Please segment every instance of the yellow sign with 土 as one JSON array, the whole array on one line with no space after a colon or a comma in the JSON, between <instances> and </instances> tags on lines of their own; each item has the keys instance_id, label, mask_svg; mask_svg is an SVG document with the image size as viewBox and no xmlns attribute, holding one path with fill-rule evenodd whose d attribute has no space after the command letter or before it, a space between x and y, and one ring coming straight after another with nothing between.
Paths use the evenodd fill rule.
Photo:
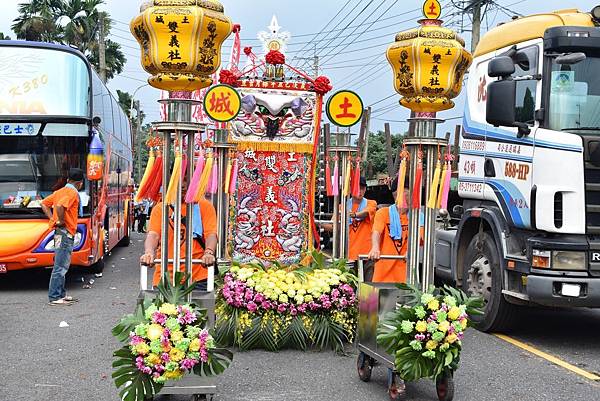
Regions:
<instances>
[{"instance_id":1,"label":"yellow sign with \u571f","mask_svg":"<svg viewBox=\"0 0 600 401\"><path fill-rule=\"evenodd\" d=\"M362 100L356 93L346 90L335 92L328 100L326 109L329 120L334 124L341 127L349 127L358 123L362 117L364 109Z\"/></svg>"},{"instance_id":2,"label":"yellow sign with \u571f","mask_svg":"<svg viewBox=\"0 0 600 401\"><path fill-rule=\"evenodd\" d=\"M439 1L437 0L426 0L423 5L423 15L428 19L437 19L440 17L441 13L441 5Z\"/></svg>"},{"instance_id":3,"label":"yellow sign with \u571f","mask_svg":"<svg viewBox=\"0 0 600 401\"><path fill-rule=\"evenodd\" d=\"M221 85L216 85L209 89L204 97L203 104L205 112L212 120L219 122L227 122L233 120L239 114L241 107L241 99L239 93L231 86L220 84Z\"/></svg>"}]
</instances>

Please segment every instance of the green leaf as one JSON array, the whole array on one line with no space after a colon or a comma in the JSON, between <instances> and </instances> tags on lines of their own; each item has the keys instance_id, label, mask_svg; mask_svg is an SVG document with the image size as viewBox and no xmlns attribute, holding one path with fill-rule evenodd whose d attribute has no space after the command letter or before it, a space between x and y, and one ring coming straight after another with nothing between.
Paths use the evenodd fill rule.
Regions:
<instances>
[{"instance_id":1,"label":"green leaf","mask_svg":"<svg viewBox=\"0 0 600 401\"><path fill-rule=\"evenodd\" d=\"M449 366L452 362L454 358L452 352L448 351L446 351L445 356L444 366Z\"/></svg>"},{"instance_id":2,"label":"green leaf","mask_svg":"<svg viewBox=\"0 0 600 401\"><path fill-rule=\"evenodd\" d=\"M148 397L154 396L162 389L162 385L153 382L149 376L139 371L135 365L135 357L126 346L114 352L115 360L112 365L119 368L114 370L111 376L114 380L115 386L119 389L121 389L119 393L122 400L127 401L143 401Z\"/></svg>"},{"instance_id":3,"label":"green leaf","mask_svg":"<svg viewBox=\"0 0 600 401\"><path fill-rule=\"evenodd\" d=\"M222 374L230 365L233 359L233 354L229 350L221 348L216 348L208 351L208 361L206 362L195 365L193 369L194 374L204 377L210 377Z\"/></svg>"},{"instance_id":4,"label":"green leaf","mask_svg":"<svg viewBox=\"0 0 600 401\"><path fill-rule=\"evenodd\" d=\"M281 336L287 346L304 351L307 349L307 345L309 338L309 336L303 323L301 317L295 316L291 321L289 325L283 330Z\"/></svg>"}]
</instances>

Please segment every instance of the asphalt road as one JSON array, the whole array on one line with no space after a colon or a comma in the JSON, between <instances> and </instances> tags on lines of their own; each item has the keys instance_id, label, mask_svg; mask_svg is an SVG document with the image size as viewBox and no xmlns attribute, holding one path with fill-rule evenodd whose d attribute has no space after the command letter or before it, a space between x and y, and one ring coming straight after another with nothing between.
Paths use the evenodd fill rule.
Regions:
<instances>
[{"instance_id":1,"label":"asphalt road","mask_svg":"<svg viewBox=\"0 0 600 401\"><path fill-rule=\"evenodd\" d=\"M81 300L77 304L64 308L47 306L47 287L49 272L30 272L0 275L0 400L13 401L61 400L66 401L110 401L119 399L110 377L112 353L118 345L109 332L121 315L133 311L138 285L137 259L141 249L142 237L135 234L131 247L115 249L107 262L103 278L96 278L82 271L73 271L68 277L68 292ZM387 401L385 368L375 367L371 383L362 383L356 375L356 352L349 346L348 356L339 356L329 352L236 352L232 366L219 379L218 401L305 401L338 400ZM600 401L600 382L591 381L520 349L494 336L471 330L465 338L461 369L455 374L456 392L455 400L476 401ZM527 310L520 325L509 335L588 371L600 373L600 311L586 310ZM432 382L422 381L408 385L410 399L417 401L436 400L435 388ZM90 289L83 289L82 278L96 280ZM182 396L162 397L157 399L177 401L190 399ZM69 327L59 328L61 321L67 322Z\"/></svg>"}]
</instances>

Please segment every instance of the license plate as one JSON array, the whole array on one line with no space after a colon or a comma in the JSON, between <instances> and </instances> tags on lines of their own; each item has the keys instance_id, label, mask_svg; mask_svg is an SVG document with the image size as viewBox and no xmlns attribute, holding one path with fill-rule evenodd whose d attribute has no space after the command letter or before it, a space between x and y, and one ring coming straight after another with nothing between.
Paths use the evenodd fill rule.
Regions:
<instances>
[{"instance_id":1,"label":"license plate","mask_svg":"<svg viewBox=\"0 0 600 401\"><path fill-rule=\"evenodd\" d=\"M563 283L562 286L561 293L563 296L574 297L580 297L581 287L579 284L571 284Z\"/></svg>"},{"instance_id":2,"label":"license plate","mask_svg":"<svg viewBox=\"0 0 600 401\"><path fill-rule=\"evenodd\" d=\"M0 264L0 274L5 273L7 273L7 268L6 264Z\"/></svg>"}]
</instances>

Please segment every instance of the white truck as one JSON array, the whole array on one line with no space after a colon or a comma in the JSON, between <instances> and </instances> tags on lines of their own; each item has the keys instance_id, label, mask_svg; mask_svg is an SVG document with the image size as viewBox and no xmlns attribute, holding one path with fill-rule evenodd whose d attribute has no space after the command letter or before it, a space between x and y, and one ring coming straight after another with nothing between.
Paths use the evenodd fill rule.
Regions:
<instances>
[{"instance_id":1,"label":"white truck","mask_svg":"<svg viewBox=\"0 0 600 401\"><path fill-rule=\"evenodd\" d=\"M477 320L482 331L493 331L509 328L518 311L516 305L535 305L569 307L600 307L600 27L600 6L588 13L570 9L519 18L498 26L483 36L475 52L467 87L467 98L460 141L458 188L461 203L453 208L457 224L438 230L436 242L436 278L454 282L468 292L482 295L486 301L485 314Z\"/></svg>"}]
</instances>

